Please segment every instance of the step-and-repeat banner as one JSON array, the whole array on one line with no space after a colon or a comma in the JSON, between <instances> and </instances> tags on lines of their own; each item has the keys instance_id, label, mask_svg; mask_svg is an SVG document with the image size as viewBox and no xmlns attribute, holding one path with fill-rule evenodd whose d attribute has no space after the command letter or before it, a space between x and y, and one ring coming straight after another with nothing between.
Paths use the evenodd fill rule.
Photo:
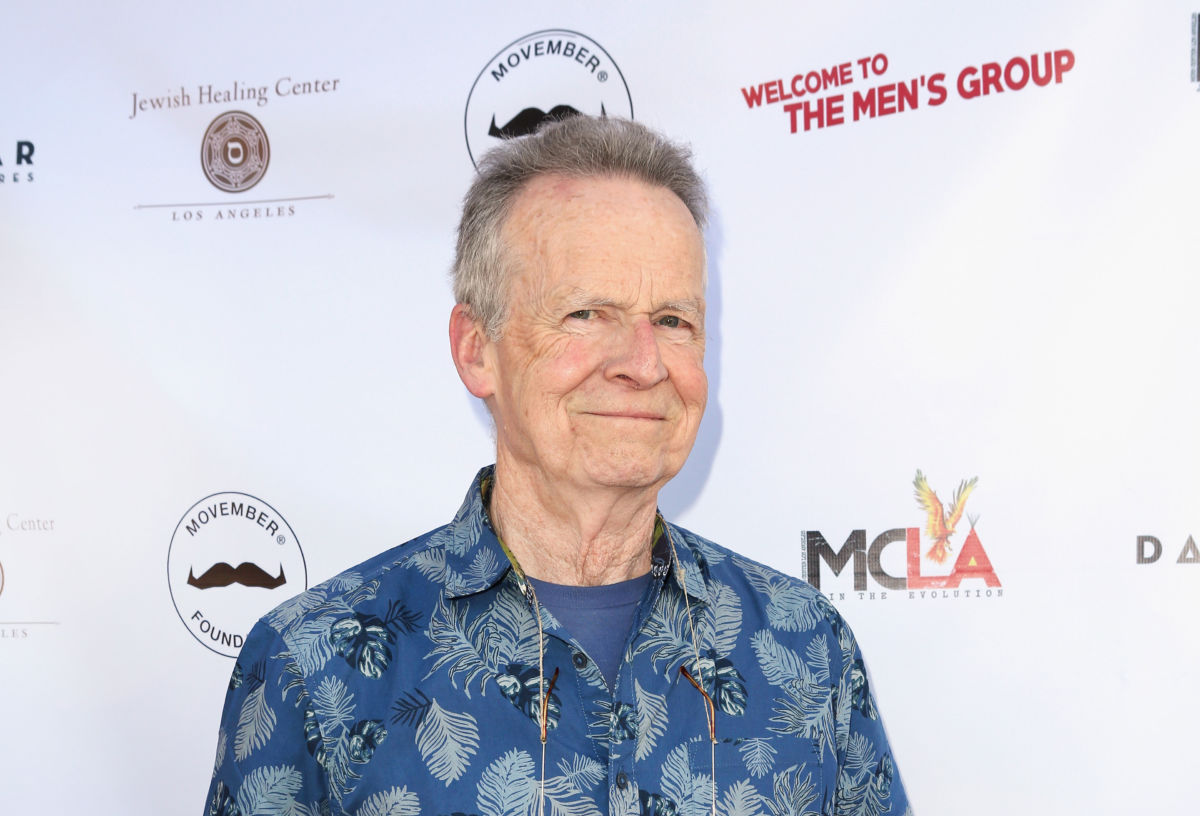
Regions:
<instances>
[{"instance_id":1,"label":"step-and-repeat banner","mask_svg":"<svg viewBox=\"0 0 1200 816\"><path fill-rule=\"evenodd\" d=\"M492 445L487 417L458 381L448 355L449 269L459 203L483 151L556 107L633 117L690 144L711 188L710 405L692 461L662 497L663 512L687 527L810 582L831 598L860 636L904 779L920 814L1192 813L1200 652L1199 312L1200 114L1196 4L1159 3L808 3L411 6L384 2L159 5L122 1L92 6L51 1L9 9L0 80L0 812L190 814L203 807L232 659L257 615L351 564L448 520Z\"/></svg>"}]
</instances>

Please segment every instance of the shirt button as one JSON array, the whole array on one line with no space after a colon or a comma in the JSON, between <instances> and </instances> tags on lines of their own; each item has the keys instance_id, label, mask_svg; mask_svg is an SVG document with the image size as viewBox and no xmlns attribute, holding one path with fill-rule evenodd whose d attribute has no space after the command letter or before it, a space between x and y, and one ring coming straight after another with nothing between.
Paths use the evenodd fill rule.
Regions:
<instances>
[{"instance_id":1,"label":"shirt button","mask_svg":"<svg viewBox=\"0 0 1200 816\"><path fill-rule=\"evenodd\" d=\"M617 787L621 790L625 790L628 785L628 778L624 772L619 772L616 777L616 783Z\"/></svg>"},{"instance_id":2,"label":"shirt button","mask_svg":"<svg viewBox=\"0 0 1200 816\"><path fill-rule=\"evenodd\" d=\"M572 660L576 668L581 670L586 667L588 660L587 656L581 652L576 652L573 656Z\"/></svg>"}]
</instances>

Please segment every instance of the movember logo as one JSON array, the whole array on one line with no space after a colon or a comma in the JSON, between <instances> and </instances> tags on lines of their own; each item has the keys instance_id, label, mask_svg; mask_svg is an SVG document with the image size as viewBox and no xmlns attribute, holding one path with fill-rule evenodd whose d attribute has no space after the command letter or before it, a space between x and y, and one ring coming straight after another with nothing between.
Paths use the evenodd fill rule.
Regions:
<instances>
[{"instance_id":1,"label":"movember logo","mask_svg":"<svg viewBox=\"0 0 1200 816\"><path fill-rule=\"evenodd\" d=\"M535 107L525 108L502 127L497 127L494 115L489 130L489 136L502 139L531 134L537 130L544 121L558 121L575 115L579 115L579 111L569 105L557 105L547 113ZM603 105L601 105L602 115L604 115Z\"/></svg>"},{"instance_id":2,"label":"movember logo","mask_svg":"<svg viewBox=\"0 0 1200 816\"><path fill-rule=\"evenodd\" d=\"M191 506L176 525L168 553L168 583L178 616L195 639L211 650L230 657L236 657L252 624L275 605L307 588L307 573L304 557L294 531L278 511L259 498L238 491L209 495Z\"/></svg>"},{"instance_id":3,"label":"movember logo","mask_svg":"<svg viewBox=\"0 0 1200 816\"><path fill-rule=\"evenodd\" d=\"M548 29L532 33L505 46L486 63L469 92L464 119L468 153L476 165L484 153L502 140L532 133L544 122L582 113L633 118L632 99L621 71L604 48L583 33L562 29Z\"/></svg>"},{"instance_id":4,"label":"movember logo","mask_svg":"<svg viewBox=\"0 0 1200 816\"><path fill-rule=\"evenodd\" d=\"M197 578L190 570L187 583L200 589L206 589L229 586L235 583L250 587L273 589L286 584L286 579L281 565L279 569L279 576L274 578L257 565L249 562L244 562L235 568L223 561L214 565Z\"/></svg>"}]
</instances>

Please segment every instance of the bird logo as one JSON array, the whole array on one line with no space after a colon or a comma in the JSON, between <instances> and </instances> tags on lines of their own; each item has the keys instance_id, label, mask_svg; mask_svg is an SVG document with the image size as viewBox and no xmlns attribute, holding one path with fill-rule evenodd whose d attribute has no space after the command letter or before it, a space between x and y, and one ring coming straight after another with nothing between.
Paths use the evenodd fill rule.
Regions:
<instances>
[{"instance_id":1,"label":"bird logo","mask_svg":"<svg viewBox=\"0 0 1200 816\"><path fill-rule=\"evenodd\" d=\"M951 550L949 539L955 533L956 527L964 512L967 499L977 483L978 477L961 481L954 494L952 506L944 506L928 483L922 471L918 469L914 480L915 496L919 506L927 512L926 535L934 541L925 556L939 564L945 563ZM973 518L969 520L973 528L977 519Z\"/></svg>"}]
</instances>

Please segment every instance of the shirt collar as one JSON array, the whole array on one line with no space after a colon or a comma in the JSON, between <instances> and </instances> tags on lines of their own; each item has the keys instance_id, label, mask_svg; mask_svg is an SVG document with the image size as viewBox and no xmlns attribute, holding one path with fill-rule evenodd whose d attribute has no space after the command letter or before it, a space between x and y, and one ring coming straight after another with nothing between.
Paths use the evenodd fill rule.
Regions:
<instances>
[{"instance_id":1,"label":"shirt collar","mask_svg":"<svg viewBox=\"0 0 1200 816\"><path fill-rule=\"evenodd\" d=\"M494 474L494 465L489 465L479 471L452 523L437 535L446 550L445 594L452 598L469 596L491 588L511 571L519 589L527 595L527 584L514 557L510 559L505 547L494 531L487 510ZM651 572L655 579L667 578L696 602L706 603L708 599L707 583L691 537L683 531L667 522L658 514L656 519L651 558Z\"/></svg>"}]
</instances>

